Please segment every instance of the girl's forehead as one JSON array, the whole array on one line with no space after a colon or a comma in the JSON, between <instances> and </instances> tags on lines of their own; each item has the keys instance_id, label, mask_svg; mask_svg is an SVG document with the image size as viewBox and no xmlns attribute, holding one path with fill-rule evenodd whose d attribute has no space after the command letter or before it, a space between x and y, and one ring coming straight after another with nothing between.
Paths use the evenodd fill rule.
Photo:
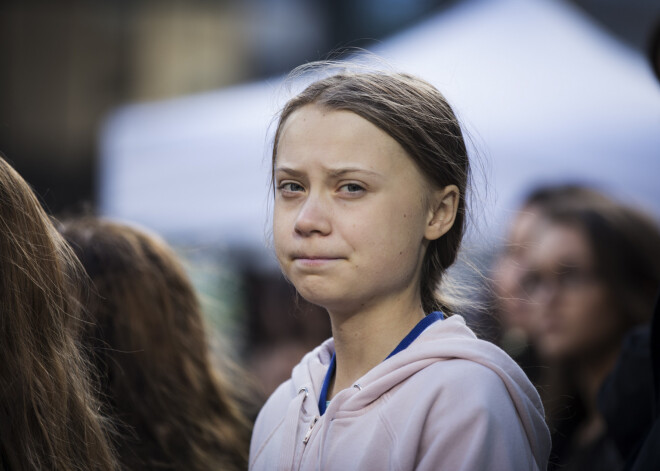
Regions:
<instances>
[{"instance_id":1,"label":"girl's forehead","mask_svg":"<svg viewBox=\"0 0 660 471\"><path fill-rule=\"evenodd\" d=\"M283 124L278 141L278 146L274 155L273 170L277 171L278 167L301 168L312 165L318 168L322 167L331 173L341 171L348 168L361 168L386 175L398 174L411 176L421 192L425 194L434 186L415 161L399 142L382 129L353 111L335 109L315 104L307 104L292 112Z\"/></svg>"},{"instance_id":2,"label":"girl's forehead","mask_svg":"<svg viewBox=\"0 0 660 471\"><path fill-rule=\"evenodd\" d=\"M280 139L293 131L298 131L301 129L307 129L319 126L325 127L330 126L337 126L346 123L352 123L353 125L366 124L373 125L368 121L352 111L341 109L336 109L314 103L310 103L302 106L290 113L281 126Z\"/></svg>"},{"instance_id":3,"label":"girl's forehead","mask_svg":"<svg viewBox=\"0 0 660 471\"><path fill-rule=\"evenodd\" d=\"M311 172L319 172L328 177L337 178L355 176L359 174L364 177L373 177L390 180L395 176L414 176L421 180L415 182L416 186L422 184L420 172L406 153L393 141L387 145L379 145L368 138L361 139L358 135L352 137L348 136L335 136L331 134L323 136L317 136L307 133L291 139L282 141L274 167L275 173L287 173L293 176Z\"/></svg>"},{"instance_id":4,"label":"girl's forehead","mask_svg":"<svg viewBox=\"0 0 660 471\"><path fill-rule=\"evenodd\" d=\"M394 150L399 153L407 154L397 141L386 132L366 119L351 111L330 109L326 107L310 104L302 107L291 114L282 126L278 141L277 156L287 153L295 153L301 148L316 148L321 152L325 151L330 152L347 149L369 153L379 152L388 153ZM311 149L305 149L306 153Z\"/></svg>"}]
</instances>

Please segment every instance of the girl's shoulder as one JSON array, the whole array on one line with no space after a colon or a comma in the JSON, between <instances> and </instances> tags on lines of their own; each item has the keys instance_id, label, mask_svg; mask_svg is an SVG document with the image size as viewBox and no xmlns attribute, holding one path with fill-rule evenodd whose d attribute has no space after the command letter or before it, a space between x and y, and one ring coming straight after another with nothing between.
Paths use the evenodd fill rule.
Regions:
<instances>
[{"instance_id":1,"label":"girl's shoulder","mask_svg":"<svg viewBox=\"0 0 660 471\"><path fill-rule=\"evenodd\" d=\"M507 385L505 379L490 367L466 358L446 358L435 362L420 370L401 385L402 390L417 391L417 398L428 396L431 401L445 404L449 407L457 404L466 405L470 403L477 407L487 407L502 400L511 400L512 385Z\"/></svg>"},{"instance_id":2,"label":"girl's shoulder","mask_svg":"<svg viewBox=\"0 0 660 471\"><path fill-rule=\"evenodd\" d=\"M484 456L499 456L499 449L509 449L511 456L500 456L502 463L515 463L520 457L525 463L525 469L542 469L550 450L550 438L540 400L524 386L504 377L490 366L465 358L447 358L435 362L420 370L390 393L387 402L388 413L383 415L392 430L405 430L414 422L420 434L419 443L434 443L430 448L439 447L449 455L455 452L445 447L454 442L458 448L482 450ZM469 469L486 469L485 461ZM505 469L524 469L520 467L508 468L504 465ZM406 410L405 414L397 413Z\"/></svg>"},{"instance_id":3,"label":"girl's shoulder","mask_svg":"<svg viewBox=\"0 0 660 471\"><path fill-rule=\"evenodd\" d=\"M332 339L328 339L313 350L307 353L293 369L291 378L280 384L270 396L259 412L254 430L253 437L265 430L275 430L284 419L285 413L295 400L300 402L300 407L304 403L308 404L318 397L323 381L326 372L334 351L334 343Z\"/></svg>"}]
</instances>

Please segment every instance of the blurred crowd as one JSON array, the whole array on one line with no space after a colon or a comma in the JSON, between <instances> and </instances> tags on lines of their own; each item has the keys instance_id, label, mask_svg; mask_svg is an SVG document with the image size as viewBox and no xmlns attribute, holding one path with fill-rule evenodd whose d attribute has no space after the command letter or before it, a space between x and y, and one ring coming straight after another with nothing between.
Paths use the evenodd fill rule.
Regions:
<instances>
[{"instance_id":1,"label":"blurred crowd","mask_svg":"<svg viewBox=\"0 0 660 471\"><path fill-rule=\"evenodd\" d=\"M162 239L140 228L87 216L55 223L45 214L26 182L3 160L0 173L2 323L1 462L4 469L112 469L117 465L131 469L240 469L246 466L250 429L257 408L313 343L330 334L319 313L305 312L293 317L287 310L295 293L282 284L271 289L283 302L273 303L272 316L252 321L252 353L243 365L233 365L210 352L209 336L195 290L174 251ZM496 342L518 362L541 393L553 439L550 469L579 470L618 470L638 455L657 415L656 363L652 361L651 323L660 284L660 229L651 217L585 185L567 184L538 188L530 193L516 214L488 275L484 295L492 300L492 310L470 322L497 325Z\"/></svg>"}]
</instances>

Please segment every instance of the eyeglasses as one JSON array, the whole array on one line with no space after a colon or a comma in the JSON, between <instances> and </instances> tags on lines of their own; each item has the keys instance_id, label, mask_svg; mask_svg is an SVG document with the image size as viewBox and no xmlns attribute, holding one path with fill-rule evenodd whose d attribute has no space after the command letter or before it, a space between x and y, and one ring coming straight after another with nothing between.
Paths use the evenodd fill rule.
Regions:
<instances>
[{"instance_id":1,"label":"eyeglasses","mask_svg":"<svg viewBox=\"0 0 660 471\"><path fill-rule=\"evenodd\" d=\"M567 266L554 271L529 270L522 278L520 284L527 296L534 300L538 300L545 294L553 293L562 294L571 294L575 293L599 280L599 277L593 270L575 266Z\"/></svg>"}]
</instances>

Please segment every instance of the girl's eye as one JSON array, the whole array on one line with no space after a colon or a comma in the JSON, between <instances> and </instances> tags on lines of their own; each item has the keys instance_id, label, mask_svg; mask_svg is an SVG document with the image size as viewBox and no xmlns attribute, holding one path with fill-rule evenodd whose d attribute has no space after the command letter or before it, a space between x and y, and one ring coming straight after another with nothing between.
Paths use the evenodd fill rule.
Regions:
<instances>
[{"instance_id":1,"label":"girl's eye","mask_svg":"<svg viewBox=\"0 0 660 471\"><path fill-rule=\"evenodd\" d=\"M358 184L354 183L349 183L340 187L340 191L346 193L354 194L358 194L366 190L363 187Z\"/></svg>"},{"instance_id":2,"label":"girl's eye","mask_svg":"<svg viewBox=\"0 0 660 471\"><path fill-rule=\"evenodd\" d=\"M285 193L295 193L304 191L304 187L297 183L293 182L285 182L283 183L282 183L278 186L278 190Z\"/></svg>"}]
</instances>

